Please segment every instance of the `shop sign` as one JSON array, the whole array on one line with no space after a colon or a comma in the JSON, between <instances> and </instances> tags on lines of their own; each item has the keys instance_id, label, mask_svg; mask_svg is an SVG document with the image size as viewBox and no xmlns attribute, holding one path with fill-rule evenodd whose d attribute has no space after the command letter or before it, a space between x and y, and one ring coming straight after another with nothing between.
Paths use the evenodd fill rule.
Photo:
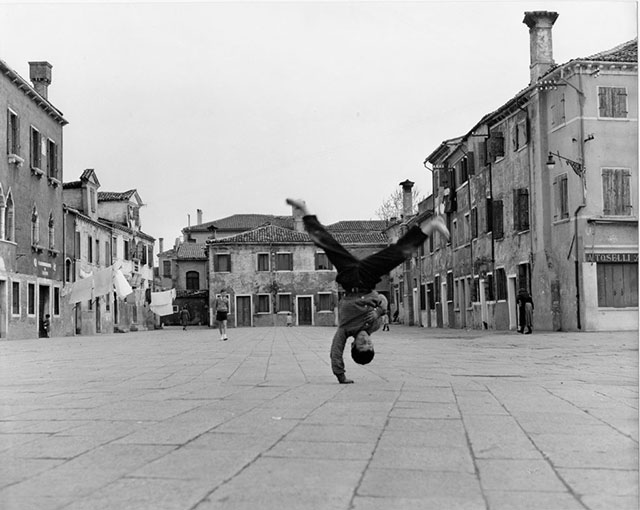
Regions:
<instances>
[{"instance_id":1,"label":"shop sign","mask_svg":"<svg viewBox=\"0 0 640 510\"><path fill-rule=\"evenodd\" d=\"M606 263L638 263L638 253L585 253L585 262Z\"/></svg>"}]
</instances>

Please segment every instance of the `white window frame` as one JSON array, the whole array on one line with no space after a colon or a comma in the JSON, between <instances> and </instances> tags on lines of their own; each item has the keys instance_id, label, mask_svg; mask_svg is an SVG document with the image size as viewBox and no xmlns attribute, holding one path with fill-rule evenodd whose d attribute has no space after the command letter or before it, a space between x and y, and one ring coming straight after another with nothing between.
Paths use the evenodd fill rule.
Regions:
<instances>
[{"instance_id":1,"label":"white window frame","mask_svg":"<svg viewBox=\"0 0 640 510\"><path fill-rule=\"evenodd\" d=\"M11 290L12 294L11 301L11 313L12 317L20 317L22 312L21 293L21 288L22 286L20 281L12 281ZM14 313L13 305L14 293L14 284L17 284L18 288L18 298L17 302L18 306L18 310L17 313Z\"/></svg>"},{"instance_id":2,"label":"white window frame","mask_svg":"<svg viewBox=\"0 0 640 510\"><path fill-rule=\"evenodd\" d=\"M318 313L333 313L334 309L330 308L326 310L320 310L320 302L321 304L320 296L324 296L325 295L329 296L330 301L331 301L333 293L331 292L318 292Z\"/></svg>"},{"instance_id":3,"label":"white window frame","mask_svg":"<svg viewBox=\"0 0 640 510\"><path fill-rule=\"evenodd\" d=\"M259 272L269 272L271 269L271 257L269 252L260 252L256 253L256 271ZM259 268L259 264L260 256L266 256L267 264L267 268L265 269L261 269Z\"/></svg>"}]
</instances>

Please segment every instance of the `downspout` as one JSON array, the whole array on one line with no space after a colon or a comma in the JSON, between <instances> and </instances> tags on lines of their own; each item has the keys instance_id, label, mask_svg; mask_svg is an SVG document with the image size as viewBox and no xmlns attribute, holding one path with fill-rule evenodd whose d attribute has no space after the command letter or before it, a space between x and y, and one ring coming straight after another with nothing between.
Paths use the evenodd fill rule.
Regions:
<instances>
[{"instance_id":1,"label":"downspout","mask_svg":"<svg viewBox=\"0 0 640 510\"><path fill-rule=\"evenodd\" d=\"M582 203L578 206L574 212L574 234L576 242L575 253L575 273L576 295L576 325L578 330L582 330L581 317L581 288L580 281L581 277L580 264L581 244L580 244L578 223L580 211L586 207L586 200L585 165L584 148L585 144L584 123L584 103L585 97L582 91L582 72L578 76L578 82L579 88L577 88L580 120L579 127L579 144L582 167L580 179L582 190Z\"/></svg>"}]
</instances>

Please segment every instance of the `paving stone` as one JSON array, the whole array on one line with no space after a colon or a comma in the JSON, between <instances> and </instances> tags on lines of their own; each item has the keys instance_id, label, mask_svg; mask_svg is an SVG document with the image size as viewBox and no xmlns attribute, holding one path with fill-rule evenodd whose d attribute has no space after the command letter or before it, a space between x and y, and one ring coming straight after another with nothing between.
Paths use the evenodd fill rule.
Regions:
<instances>
[{"instance_id":1,"label":"paving stone","mask_svg":"<svg viewBox=\"0 0 640 510\"><path fill-rule=\"evenodd\" d=\"M567 492L560 493L556 492L532 491L485 491L485 495L491 510L585 510L585 508L576 497ZM608 510L613 510L618 507L613 507Z\"/></svg>"},{"instance_id":2,"label":"paving stone","mask_svg":"<svg viewBox=\"0 0 640 510\"><path fill-rule=\"evenodd\" d=\"M446 445L425 447L397 446L385 446L384 444L377 447L375 453L370 464L372 468L405 469L459 472L473 474L475 470L471 456L467 447L454 447Z\"/></svg>"},{"instance_id":3,"label":"paving stone","mask_svg":"<svg viewBox=\"0 0 640 510\"><path fill-rule=\"evenodd\" d=\"M449 497L428 496L423 498L418 499L382 497L364 497L356 496L353 502L353 510L424 510L486 510L486 504L480 499L467 499L463 497L457 498L455 496Z\"/></svg>"},{"instance_id":4,"label":"paving stone","mask_svg":"<svg viewBox=\"0 0 640 510\"><path fill-rule=\"evenodd\" d=\"M482 488L486 491L531 491L554 492L566 492L566 487L554 472L549 463L543 460L525 459L527 460L511 459L506 460L500 459L477 459L477 464Z\"/></svg>"}]
</instances>

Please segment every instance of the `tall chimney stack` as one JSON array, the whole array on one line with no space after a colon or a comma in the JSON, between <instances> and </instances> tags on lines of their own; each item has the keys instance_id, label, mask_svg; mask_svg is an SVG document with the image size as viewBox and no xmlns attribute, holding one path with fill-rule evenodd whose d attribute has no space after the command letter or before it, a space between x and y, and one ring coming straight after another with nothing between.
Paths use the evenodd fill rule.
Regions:
<instances>
[{"instance_id":1,"label":"tall chimney stack","mask_svg":"<svg viewBox=\"0 0 640 510\"><path fill-rule=\"evenodd\" d=\"M552 33L552 28L558 16L558 12L542 11L530 11L525 13L523 22L529 27L530 41L530 85L534 83L550 69L554 64L553 56Z\"/></svg>"},{"instance_id":2,"label":"tall chimney stack","mask_svg":"<svg viewBox=\"0 0 640 510\"><path fill-rule=\"evenodd\" d=\"M159 253L165 252L164 251L163 246L164 240L161 236L159 239Z\"/></svg>"},{"instance_id":3,"label":"tall chimney stack","mask_svg":"<svg viewBox=\"0 0 640 510\"><path fill-rule=\"evenodd\" d=\"M52 65L45 61L35 61L33 62L29 62L30 70L30 79L36 92L46 99L48 99L48 87L51 82L51 73Z\"/></svg>"},{"instance_id":4,"label":"tall chimney stack","mask_svg":"<svg viewBox=\"0 0 640 510\"><path fill-rule=\"evenodd\" d=\"M413 206L412 189L415 183L409 180L404 180L406 181L399 183L402 187L403 191L403 212L402 212L405 222L412 216L413 212Z\"/></svg>"},{"instance_id":5,"label":"tall chimney stack","mask_svg":"<svg viewBox=\"0 0 640 510\"><path fill-rule=\"evenodd\" d=\"M299 232L303 232L305 231L304 226L303 219L302 215L299 210L292 206L293 226L295 231Z\"/></svg>"},{"instance_id":6,"label":"tall chimney stack","mask_svg":"<svg viewBox=\"0 0 640 510\"><path fill-rule=\"evenodd\" d=\"M202 218L203 212L201 209L197 209L197 225L201 225L202 223Z\"/></svg>"}]
</instances>

